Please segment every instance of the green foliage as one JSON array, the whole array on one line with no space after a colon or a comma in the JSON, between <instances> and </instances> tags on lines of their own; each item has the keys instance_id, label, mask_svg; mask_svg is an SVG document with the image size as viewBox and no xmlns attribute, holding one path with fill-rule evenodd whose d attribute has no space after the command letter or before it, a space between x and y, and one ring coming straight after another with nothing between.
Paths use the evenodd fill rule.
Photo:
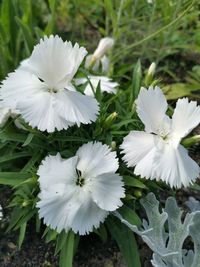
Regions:
<instances>
[{"instance_id":1,"label":"green foliage","mask_svg":"<svg viewBox=\"0 0 200 267\"><path fill-rule=\"evenodd\" d=\"M130 229L129 229L115 218L114 217L110 217L107 221L108 228L111 234L116 241L123 255L127 265L127 267L133 267L131 266L137 267L141 267L141 265L137 247L137 244L134 235L131 231Z\"/></svg>"}]
</instances>

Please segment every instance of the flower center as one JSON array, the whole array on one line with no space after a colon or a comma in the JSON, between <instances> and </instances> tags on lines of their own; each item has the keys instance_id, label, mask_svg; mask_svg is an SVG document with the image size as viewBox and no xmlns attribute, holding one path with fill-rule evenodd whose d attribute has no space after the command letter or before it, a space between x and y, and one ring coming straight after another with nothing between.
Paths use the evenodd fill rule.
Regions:
<instances>
[{"instance_id":1,"label":"flower center","mask_svg":"<svg viewBox=\"0 0 200 267\"><path fill-rule=\"evenodd\" d=\"M76 185L82 187L85 183L85 179L86 178L82 177L81 171L80 171L76 169L77 176Z\"/></svg>"},{"instance_id":2,"label":"flower center","mask_svg":"<svg viewBox=\"0 0 200 267\"><path fill-rule=\"evenodd\" d=\"M48 92L53 93L57 93L59 91L57 89L53 88L48 88Z\"/></svg>"}]
</instances>

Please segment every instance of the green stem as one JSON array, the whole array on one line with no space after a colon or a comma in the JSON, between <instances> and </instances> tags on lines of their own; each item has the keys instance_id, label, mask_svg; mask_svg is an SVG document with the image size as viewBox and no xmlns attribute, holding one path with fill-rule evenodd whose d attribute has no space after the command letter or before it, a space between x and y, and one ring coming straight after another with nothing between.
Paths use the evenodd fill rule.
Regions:
<instances>
[{"instance_id":1,"label":"green stem","mask_svg":"<svg viewBox=\"0 0 200 267\"><path fill-rule=\"evenodd\" d=\"M188 147L189 147L199 142L200 142L200 135L196 135L191 137L186 138L182 141L182 145L187 148Z\"/></svg>"}]
</instances>

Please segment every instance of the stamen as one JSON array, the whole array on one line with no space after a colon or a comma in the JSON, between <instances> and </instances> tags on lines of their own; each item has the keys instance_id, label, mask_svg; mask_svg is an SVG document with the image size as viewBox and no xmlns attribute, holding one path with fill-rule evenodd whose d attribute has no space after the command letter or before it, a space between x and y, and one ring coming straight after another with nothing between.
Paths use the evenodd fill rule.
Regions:
<instances>
[{"instance_id":1,"label":"stamen","mask_svg":"<svg viewBox=\"0 0 200 267\"><path fill-rule=\"evenodd\" d=\"M81 175L81 171L80 171L76 169L76 172L78 177L76 181L76 185L81 187L85 184L85 180Z\"/></svg>"}]
</instances>

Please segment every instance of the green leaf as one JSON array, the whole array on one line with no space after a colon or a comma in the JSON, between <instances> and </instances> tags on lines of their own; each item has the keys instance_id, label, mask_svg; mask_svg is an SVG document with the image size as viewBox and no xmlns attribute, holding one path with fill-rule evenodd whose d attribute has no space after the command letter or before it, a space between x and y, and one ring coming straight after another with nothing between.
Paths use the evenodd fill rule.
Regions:
<instances>
[{"instance_id":1,"label":"green leaf","mask_svg":"<svg viewBox=\"0 0 200 267\"><path fill-rule=\"evenodd\" d=\"M6 233L10 231L16 224L26 211L25 209L22 210L21 208L17 207L16 207L11 214L11 216L8 228L7 227Z\"/></svg>"},{"instance_id":2,"label":"green leaf","mask_svg":"<svg viewBox=\"0 0 200 267\"><path fill-rule=\"evenodd\" d=\"M34 136L34 134L33 133L29 133L23 145L22 146L24 147L30 144Z\"/></svg>"},{"instance_id":3,"label":"green leaf","mask_svg":"<svg viewBox=\"0 0 200 267\"><path fill-rule=\"evenodd\" d=\"M12 0L3 0L1 4L1 11L0 22L3 29L6 35L6 38L5 43L9 42L9 43L12 47L13 52L14 51L16 40L17 31L16 24L14 19L15 9Z\"/></svg>"},{"instance_id":4,"label":"green leaf","mask_svg":"<svg viewBox=\"0 0 200 267\"><path fill-rule=\"evenodd\" d=\"M116 241L118 245L120 250L122 253L127 265L127 267L141 267L141 265L138 250L136 241L133 233L128 227L121 223L118 219L111 216L107 219L107 225L110 232L112 236Z\"/></svg>"},{"instance_id":5,"label":"green leaf","mask_svg":"<svg viewBox=\"0 0 200 267\"><path fill-rule=\"evenodd\" d=\"M23 34L24 39L27 50L27 56L30 55L30 54L33 49L34 45L34 40L31 33L30 28L19 18L17 17L15 18L17 23L21 29Z\"/></svg>"},{"instance_id":6,"label":"green leaf","mask_svg":"<svg viewBox=\"0 0 200 267\"><path fill-rule=\"evenodd\" d=\"M56 239L56 238L58 234L55 230L49 229L48 230L48 231L45 237L45 243L48 243Z\"/></svg>"},{"instance_id":7,"label":"green leaf","mask_svg":"<svg viewBox=\"0 0 200 267\"><path fill-rule=\"evenodd\" d=\"M108 235L107 232L106 228L104 224L100 224L102 225L97 229L94 229L94 231L98 236L99 234L99 236L103 242L106 242L107 240Z\"/></svg>"},{"instance_id":8,"label":"green leaf","mask_svg":"<svg viewBox=\"0 0 200 267\"><path fill-rule=\"evenodd\" d=\"M0 157L0 163L12 160L19 158L25 157L29 157L31 156L30 152L20 152L16 153L12 153L11 155L7 155Z\"/></svg>"},{"instance_id":9,"label":"green leaf","mask_svg":"<svg viewBox=\"0 0 200 267\"><path fill-rule=\"evenodd\" d=\"M27 223L26 222L20 226L20 230L18 243L19 249L20 249L24 240L26 231Z\"/></svg>"},{"instance_id":10,"label":"green leaf","mask_svg":"<svg viewBox=\"0 0 200 267\"><path fill-rule=\"evenodd\" d=\"M123 180L126 186L130 186L144 189L147 189L147 187L139 180L133 177L129 176L123 176Z\"/></svg>"},{"instance_id":11,"label":"green leaf","mask_svg":"<svg viewBox=\"0 0 200 267\"><path fill-rule=\"evenodd\" d=\"M31 174L30 173L14 172L0 172L0 184L14 186L16 186L30 178L31 178Z\"/></svg>"},{"instance_id":12,"label":"green leaf","mask_svg":"<svg viewBox=\"0 0 200 267\"><path fill-rule=\"evenodd\" d=\"M56 20L56 6L57 0L48 0L49 5L51 13L50 14L50 18L48 23L45 29L45 34L48 35L53 34L55 32Z\"/></svg>"},{"instance_id":13,"label":"green leaf","mask_svg":"<svg viewBox=\"0 0 200 267\"><path fill-rule=\"evenodd\" d=\"M122 217L130 223L136 225L136 226L140 226L141 224L141 220L137 214L134 210L125 205L122 206L122 207L118 209L118 211L122 216Z\"/></svg>"},{"instance_id":14,"label":"green leaf","mask_svg":"<svg viewBox=\"0 0 200 267\"><path fill-rule=\"evenodd\" d=\"M170 100L177 99L185 96L189 96L193 95L193 91L199 90L199 84L195 86L185 83L175 83L163 87L163 91L166 96L167 99ZM198 95L194 95L197 97L198 97Z\"/></svg>"},{"instance_id":15,"label":"green leaf","mask_svg":"<svg viewBox=\"0 0 200 267\"><path fill-rule=\"evenodd\" d=\"M130 100L130 104L132 107L133 102L137 97L139 93L141 85L142 74L141 63L139 58L134 68L133 73L131 88L129 89L131 89Z\"/></svg>"},{"instance_id":16,"label":"green leaf","mask_svg":"<svg viewBox=\"0 0 200 267\"><path fill-rule=\"evenodd\" d=\"M16 224L14 228L14 230L16 230L20 227L25 223L29 221L33 216L36 212L36 209L30 209L30 207L26 208L23 208L27 211L26 212L20 219Z\"/></svg>"},{"instance_id":17,"label":"green leaf","mask_svg":"<svg viewBox=\"0 0 200 267\"><path fill-rule=\"evenodd\" d=\"M67 238L61 250L60 256L59 267L72 267L74 251L74 242L75 236L73 232L71 231L69 232L68 233Z\"/></svg>"},{"instance_id":18,"label":"green leaf","mask_svg":"<svg viewBox=\"0 0 200 267\"><path fill-rule=\"evenodd\" d=\"M57 255L61 250L66 242L67 238L67 234L64 230L60 233L59 233L57 238L55 251L55 255Z\"/></svg>"}]
</instances>

